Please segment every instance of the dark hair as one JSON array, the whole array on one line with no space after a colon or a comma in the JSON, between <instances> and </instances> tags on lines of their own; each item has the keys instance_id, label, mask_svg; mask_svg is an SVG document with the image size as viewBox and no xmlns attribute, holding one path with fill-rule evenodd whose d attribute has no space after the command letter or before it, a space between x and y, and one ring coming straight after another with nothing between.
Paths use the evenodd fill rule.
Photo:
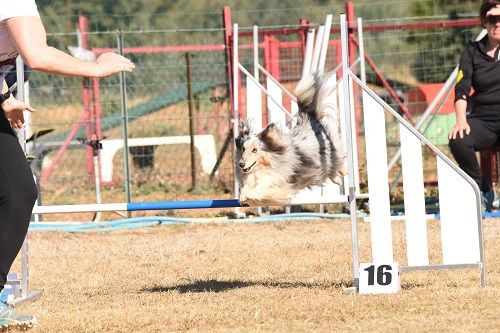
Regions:
<instances>
[{"instance_id":1,"label":"dark hair","mask_svg":"<svg viewBox=\"0 0 500 333\"><path fill-rule=\"evenodd\" d=\"M495 6L500 5L500 0L484 0L482 4L481 5L479 15L480 13L481 22L483 25L484 26L486 22L486 15L488 11L492 8L497 7Z\"/></svg>"}]
</instances>

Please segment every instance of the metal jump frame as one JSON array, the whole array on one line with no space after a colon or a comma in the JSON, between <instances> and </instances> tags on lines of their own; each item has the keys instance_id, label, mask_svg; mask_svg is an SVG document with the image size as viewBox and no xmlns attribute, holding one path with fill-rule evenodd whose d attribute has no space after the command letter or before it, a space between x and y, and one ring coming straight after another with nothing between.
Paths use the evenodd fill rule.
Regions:
<instances>
[{"instance_id":1,"label":"metal jump frame","mask_svg":"<svg viewBox=\"0 0 500 333\"><path fill-rule=\"evenodd\" d=\"M486 283L484 260L482 223L480 210L481 206L480 192L475 182L451 161L444 154L386 103L365 85L363 78L359 79L352 71L348 65L349 49L347 34L347 23L345 14L340 14L342 49L342 61L341 66L344 79L343 90L347 154L348 166L348 193L344 198L350 209L351 234L354 278L354 288L359 287L359 247L357 230L356 205L356 188L353 149L354 145L352 133L353 123L350 115L351 109L351 85L354 80L365 92L386 110L390 112L407 130L424 143L455 172L470 185L474 192L478 226L478 235L480 246L480 259L479 263L412 266L403 266L401 271L424 270L434 270L464 268L479 268L481 273L481 286L485 287ZM33 214L85 212L124 211L155 210L182 209L242 207L238 199L220 200L182 201L160 202L126 203L46 206L35 206ZM9 279L8 284L16 290L15 298L9 303L16 305L27 300L40 296L41 292L37 291L30 292L29 284L28 242L26 238L21 251L22 257L22 274L20 278ZM25 99L23 68L20 58L18 64L18 98ZM237 135L238 105L238 98L235 92L234 97L234 116L233 123L235 136ZM29 132L29 121L27 126L19 135L21 145L25 148L26 132ZM234 77L233 84L237 84L239 71L238 62L233 62L234 69L233 73ZM237 33L235 33L233 43L237 45ZM361 61L363 59L363 49L360 48ZM237 46L234 50L237 58ZM360 66L364 66L363 61ZM305 204L314 202L305 202Z\"/></svg>"}]
</instances>

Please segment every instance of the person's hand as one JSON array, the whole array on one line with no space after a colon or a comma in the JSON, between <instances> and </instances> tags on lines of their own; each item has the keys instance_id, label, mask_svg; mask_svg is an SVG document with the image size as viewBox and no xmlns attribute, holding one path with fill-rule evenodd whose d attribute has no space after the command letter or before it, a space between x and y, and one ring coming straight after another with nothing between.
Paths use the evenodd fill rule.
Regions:
<instances>
[{"instance_id":1,"label":"person's hand","mask_svg":"<svg viewBox=\"0 0 500 333\"><path fill-rule=\"evenodd\" d=\"M470 127L466 120L461 122L457 122L453 128L450 131L448 138L451 139L456 139L457 135L458 134L460 138L464 138L464 132L466 136L467 135L470 133Z\"/></svg>"},{"instance_id":2,"label":"person's hand","mask_svg":"<svg viewBox=\"0 0 500 333\"><path fill-rule=\"evenodd\" d=\"M500 5L496 5L496 6L492 8L486 13L486 17L491 15L495 16L499 16L500 14Z\"/></svg>"},{"instance_id":3,"label":"person's hand","mask_svg":"<svg viewBox=\"0 0 500 333\"><path fill-rule=\"evenodd\" d=\"M127 72L131 72L134 70L135 66L132 61L118 54L110 52L107 52L102 54L98 57L96 61L99 69L99 73L98 77L103 78L101 77L106 77L117 73L123 71Z\"/></svg>"},{"instance_id":4,"label":"person's hand","mask_svg":"<svg viewBox=\"0 0 500 333\"><path fill-rule=\"evenodd\" d=\"M23 111L27 110L31 112L35 111L36 109L27 104L23 102L19 101L12 96L5 100L2 104L2 108L4 112L6 118L9 122L12 128L17 129L22 128L24 124L24 120Z\"/></svg>"}]
</instances>

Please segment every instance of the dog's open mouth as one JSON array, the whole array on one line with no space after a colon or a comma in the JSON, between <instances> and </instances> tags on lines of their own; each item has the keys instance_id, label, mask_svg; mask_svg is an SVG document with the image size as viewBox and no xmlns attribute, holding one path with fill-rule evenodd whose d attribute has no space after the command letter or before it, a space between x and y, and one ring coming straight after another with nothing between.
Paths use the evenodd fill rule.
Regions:
<instances>
[{"instance_id":1,"label":"dog's open mouth","mask_svg":"<svg viewBox=\"0 0 500 333\"><path fill-rule=\"evenodd\" d=\"M251 169L256 163L255 161L253 164L246 168L242 168L242 170L244 173L248 173Z\"/></svg>"}]
</instances>

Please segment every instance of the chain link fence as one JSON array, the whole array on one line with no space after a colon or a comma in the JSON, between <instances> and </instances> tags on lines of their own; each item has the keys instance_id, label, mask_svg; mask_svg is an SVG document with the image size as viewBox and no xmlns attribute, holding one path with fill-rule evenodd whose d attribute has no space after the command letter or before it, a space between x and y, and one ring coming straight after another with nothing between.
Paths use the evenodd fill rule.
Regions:
<instances>
[{"instance_id":1,"label":"chain link fence","mask_svg":"<svg viewBox=\"0 0 500 333\"><path fill-rule=\"evenodd\" d=\"M181 17L170 18L171 30L148 30L147 17L142 24L125 20L119 26L122 31L99 31L99 21L110 18L88 17L89 33L85 35L89 48L97 54L109 50L118 51L121 35L125 54L137 64L134 72L99 80L65 77L33 72L29 80L31 104L37 108L31 119L32 130L41 134L47 129L52 132L37 137L31 144L31 163L40 188L40 203L44 205L96 203L96 188L100 188L103 203L176 200L221 199L233 197L233 178L230 85L221 13L203 13L210 18L208 27L187 27ZM480 32L477 24L472 26L368 30L363 34L366 52L408 109L417 117L429 102L426 98L411 100L411 92L423 84L442 83L458 62L461 46ZM280 81L291 90L300 78L304 43L300 32L260 35L260 44L264 45L266 38L275 38L280 44L277 57L268 58L263 45L259 60L268 68L276 61ZM324 14L344 11L345 5L339 3L337 7L319 8L295 8L269 11L258 27L262 30L297 29L301 27L296 21L289 25L272 26L273 22L288 22L302 10L301 16L317 27L324 19ZM388 16L403 16L407 0L399 6L376 2L364 2L356 7L356 15L363 16L369 6L380 5L380 14L369 11L372 17L363 17L365 27L428 20L448 20L450 15L437 16L431 12L428 16L393 19ZM101 183L95 184L93 148L79 139L104 139L100 157ZM455 121L444 113L441 126L427 129L432 141L446 149L442 136ZM396 109L401 107L391 99L373 67L367 66L367 81ZM51 33L48 42L62 49L79 44L75 33ZM43 216L44 220L91 220L91 214L58 215ZM252 68L251 48L242 46L251 42L249 37L241 40L241 62ZM233 12L233 22L249 23L258 12ZM329 48L326 69L333 69L338 63L338 50L335 46ZM123 146L125 132L129 142L129 163L124 163L125 153ZM242 24L239 31L251 34L251 24ZM339 33L332 31L331 41L340 39ZM183 19L194 23L191 16L200 14L192 13ZM103 214L104 219L117 218L112 214ZM151 20L166 19L161 16L150 16ZM334 17L333 27L338 27L338 18ZM427 181L436 176L429 171ZM195 138L196 145L190 145L191 137ZM388 118L388 128L393 121ZM396 134L389 141L398 139ZM162 212L169 215L177 212Z\"/></svg>"}]
</instances>

